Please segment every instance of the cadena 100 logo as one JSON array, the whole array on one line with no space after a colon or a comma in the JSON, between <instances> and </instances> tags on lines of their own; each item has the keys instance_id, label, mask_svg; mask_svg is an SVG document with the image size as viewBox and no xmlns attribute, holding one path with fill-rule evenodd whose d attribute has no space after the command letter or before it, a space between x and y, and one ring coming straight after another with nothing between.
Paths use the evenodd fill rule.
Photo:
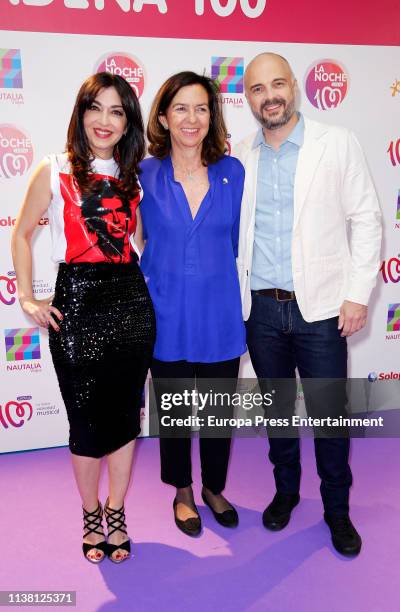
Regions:
<instances>
[{"instance_id":1,"label":"cadena 100 logo","mask_svg":"<svg viewBox=\"0 0 400 612\"><path fill-rule=\"evenodd\" d=\"M396 139L398 140L392 140L389 145L387 152L389 154L390 160L392 165L395 166L400 164L400 138Z\"/></svg>"},{"instance_id":2,"label":"cadena 100 logo","mask_svg":"<svg viewBox=\"0 0 400 612\"><path fill-rule=\"evenodd\" d=\"M348 76L347 72L343 66L334 60L325 59L316 62L308 69L305 84L305 88L307 96L312 105L321 110L328 110L336 107L343 102L348 90Z\"/></svg>"},{"instance_id":3,"label":"cadena 100 logo","mask_svg":"<svg viewBox=\"0 0 400 612\"><path fill-rule=\"evenodd\" d=\"M15 294L17 289L16 284L16 276L14 271L9 271L6 276L0 275L0 303L4 304L8 306L14 304L16 300Z\"/></svg>"},{"instance_id":4,"label":"cadena 100 logo","mask_svg":"<svg viewBox=\"0 0 400 612\"><path fill-rule=\"evenodd\" d=\"M0 177L7 178L24 175L29 169L33 160L33 149L29 136L13 125L4 124L0 126Z\"/></svg>"},{"instance_id":5,"label":"cadena 100 logo","mask_svg":"<svg viewBox=\"0 0 400 612\"><path fill-rule=\"evenodd\" d=\"M32 404L26 400L31 400L32 396L24 396L22 397L17 397L15 401L10 401L3 405L0 405L0 425L7 429L11 426L17 428L21 427L32 418L33 412Z\"/></svg>"},{"instance_id":6,"label":"cadena 100 logo","mask_svg":"<svg viewBox=\"0 0 400 612\"><path fill-rule=\"evenodd\" d=\"M116 52L102 56L95 66L95 72L109 72L123 77L131 86L138 98L140 98L144 90L145 78L144 69L138 59L125 53Z\"/></svg>"},{"instance_id":7,"label":"cadena 100 logo","mask_svg":"<svg viewBox=\"0 0 400 612\"><path fill-rule=\"evenodd\" d=\"M383 261L381 265L380 270L383 280L385 284L390 283L400 283L400 254L399 257L392 257L388 259Z\"/></svg>"}]
</instances>

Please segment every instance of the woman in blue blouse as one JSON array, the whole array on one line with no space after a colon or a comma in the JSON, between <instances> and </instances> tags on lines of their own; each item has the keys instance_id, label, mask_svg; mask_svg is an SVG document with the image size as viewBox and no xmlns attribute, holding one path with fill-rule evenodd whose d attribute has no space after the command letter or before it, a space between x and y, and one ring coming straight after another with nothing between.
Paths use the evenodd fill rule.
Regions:
<instances>
[{"instance_id":1,"label":"woman in blue blouse","mask_svg":"<svg viewBox=\"0 0 400 612\"><path fill-rule=\"evenodd\" d=\"M156 95L150 114L148 129L149 150L153 157L143 161L140 178L144 192L141 210L145 247L141 264L156 311L157 338L151 370L153 379L232 379L235 387L238 374L240 357L246 350L245 335L236 265L241 200L244 180L244 168L238 160L224 155L227 133L222 114L220 98L216 85L209 78L190 72L182 72L169 78ZM161 475L163 481L177 488L173 506L176 525L187 535L198 535L201 530L201 521L193 498L191 470L191 441L188 437L160 437ZM232 527L238 524L237 512L222 494L225 484L230 448L230 438L199 437L203 485L202 497L220 524ZM182 381L176 380L176 391L182 391Z\"/></svg>"}]
</instances>

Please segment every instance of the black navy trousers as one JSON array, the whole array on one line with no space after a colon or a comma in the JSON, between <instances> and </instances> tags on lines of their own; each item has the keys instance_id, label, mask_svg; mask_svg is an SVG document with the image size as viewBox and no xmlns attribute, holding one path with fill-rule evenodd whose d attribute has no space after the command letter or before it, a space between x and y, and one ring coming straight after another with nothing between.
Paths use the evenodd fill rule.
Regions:
<instances>
[{"instance_id":1,"label":"black navy trousers","mask_svg":"<svg viewBox=\"0 0 400 612\"><path fill-rule=\"evenodd\" d=\"M196 387L208 391L211 385L206 379L221 379L213 381L213 391L234 392L236 387L240 361L238 357L227 361L211 363L198 363L183 361L167 362L158 360L154 358L150 369L154 383L158 411L161 417L163 412L160 399L161 393L166 390L170 393L180 393L184 390ZM190 427L183 431L178 431L175 436L171 431L171 437L160 435L161 476L162 481L177 488L183 488L192 485L191 447ZM224 437L214 437L202 436L200 431L200 452L202 484L214 494L220 494L225 487L230 451L231 439L224 428ZM191 414L191 409L185 411L180 410L178 414L184 417ZM222 411L227 417L229 411ZM160 379L169 379L164 382ZM212 411L216 414L220 411ZM218 435L217 429L214 435Z\"/></svg>"},{"instance_id":2,"label":"black navy trousers","mask_svg":"<svg viewBox=\"0 0 400 612\"><path fill-rule=\"evenodd\" d=\"M261 379L286 379L282 382L283 398L280 416L290 417L294 412L294 404L296 397L295 371L297 367L303 386L308 416L319 416L324 415L337 416L345 414L345 386L347 371L347 340L339 334L337 317L309 323L304 320L295 299L286 301L279 301L274 297L252 292L252 309L247 325L247 342L254 370L261 383ZM349 490L353 479L349 465L349 437L344 435L340 437L314 437L317 470L321 481L320 489L325 512L332 515L346 515L349 511ZM273 465L277 492L293 494L299 492L301 471L300 458L300 442L298 436L278 437L269 435L270 452L269 458ZM320 393L307 392L312 383L311 379L340 379L333 395L329 390L329 385L325 385ZM290 391L289 379L294 380Z\"/></svg>"}]
</instances>

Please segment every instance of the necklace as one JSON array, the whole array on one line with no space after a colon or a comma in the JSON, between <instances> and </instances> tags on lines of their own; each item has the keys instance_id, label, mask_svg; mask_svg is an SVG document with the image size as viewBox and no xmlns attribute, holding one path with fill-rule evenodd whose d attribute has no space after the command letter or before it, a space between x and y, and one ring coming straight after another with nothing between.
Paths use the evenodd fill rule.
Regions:
<instances>
[{"instance_id":1,"label":"necklace","mask_svg":"<svg viewBox=\"0 0 400 612\"><path fill-rule=\"evenodd\" d=\"M173 161L172 160L172 164L174 169L175 175L178 174L183 175L184 179L182 180L186 179L192 182L202 180L194 176L201 168L205 168L201 162L197 167L191 169L189 168L181 168L175 165Z\"/></svg>"}]
</instances>

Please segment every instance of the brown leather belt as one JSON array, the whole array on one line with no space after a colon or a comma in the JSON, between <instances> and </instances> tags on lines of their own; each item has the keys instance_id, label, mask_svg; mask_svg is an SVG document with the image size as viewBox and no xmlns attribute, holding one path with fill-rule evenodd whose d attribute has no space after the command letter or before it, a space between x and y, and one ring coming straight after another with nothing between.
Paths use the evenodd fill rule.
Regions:
<instances>
[{"instance_id":1,"label":"brown leather belt","mask_svg":"<svg viewBox=\"0 0 400 612\"><path fill-rule=\"evenodd\" d=\"M268 289L253 290L252 293L261 295L265 296L274 297L278 301L288 301L296 299L294 291L288 291L276 288L272 288Z\"/></svg>"}]
</instances>

